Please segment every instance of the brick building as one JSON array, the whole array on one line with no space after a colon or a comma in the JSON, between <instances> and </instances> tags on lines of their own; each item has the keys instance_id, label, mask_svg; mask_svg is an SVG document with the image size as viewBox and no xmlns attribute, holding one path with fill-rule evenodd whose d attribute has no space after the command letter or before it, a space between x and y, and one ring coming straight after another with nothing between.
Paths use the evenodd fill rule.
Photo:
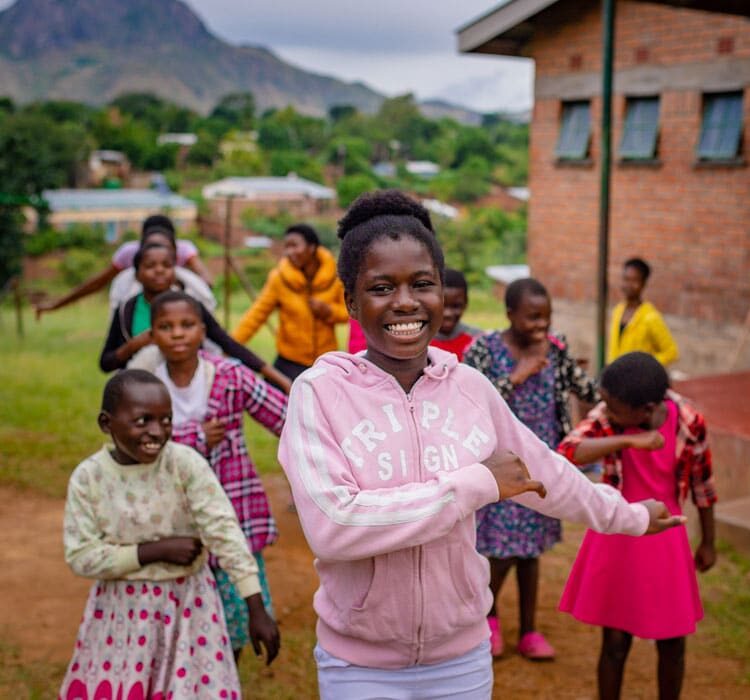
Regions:
<instances>
[{"instance_id":1,"label":"brick building","mask_svg":"<svg viewBox=\"0 0 750 700\"><path fill-rule=\"evenodd\" d=\"M666 315L683 353L677 368L693 373L729 371L731 363L750 368L750 344L746 338L750 314L750 169L747 161L750 149L750 2L735 0L669 0L662 2L617 0L616 7L612 148L610 263L610 303L619 299L619 270L624 259L637 255L649 260L654 270L647 295ZM593 358L599 201L602 27L601 0L511 0L457 31L460 51L531 57L535 62L534 108L531 125L528 260L533 274L547 285L555 301L555 326L567 331L577 352Z\"/></svg>"}]
</instances>

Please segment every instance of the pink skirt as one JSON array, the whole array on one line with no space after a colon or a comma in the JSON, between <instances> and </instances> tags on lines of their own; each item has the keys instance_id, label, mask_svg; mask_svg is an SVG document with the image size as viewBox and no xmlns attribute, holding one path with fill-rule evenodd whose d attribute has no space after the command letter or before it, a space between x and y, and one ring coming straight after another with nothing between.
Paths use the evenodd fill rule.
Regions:
<instances>
[{"instance_id":1,"label":"pink skirt","mask_svg":"<svg viewBox=\"0 0 750 700\"><path fill-rule=\"evenodd\" d=\"M560 610L571 614L578 620L589 624L621 630L645 639L668 639L692 634L703 615L693 558L684 525L656 535L637 537L622 535L608 535L587 531L562 595Z\"/></svg>"},{"instance_id":2,"label":"pink skirt","mask_svg":"<svg viewBox=\"0 0 750 700\"><path fill-rule=\"evenodd\" d=\"M208 566L204 566L196 575L165 581L97 581L91 588L79 630L74 652L60 691L59 700L163 700L183 698L239 699L240 685L215 580Z\"/></svg>"}]
</instances>

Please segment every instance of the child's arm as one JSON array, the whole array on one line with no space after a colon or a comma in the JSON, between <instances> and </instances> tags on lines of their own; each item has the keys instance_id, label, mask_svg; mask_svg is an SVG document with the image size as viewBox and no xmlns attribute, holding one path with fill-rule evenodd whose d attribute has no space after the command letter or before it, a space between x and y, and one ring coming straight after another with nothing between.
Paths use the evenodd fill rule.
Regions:
<instances>
[{"instance_id":1,"label":"child's arm","mask_svg":"<svg viewBox=\"0 0 750 700\"><path fill-rule=\"evenodd\" d=\"M275 269L270 272L266 283L255 301L242 317L231 333L232 338L240 343L244 343L251 339L260 327L268 318L279 303L276 279L279 273Z\"/></svg>"},{"instance_id":2,"label":"child's arm","mask_svg":"<svg viewBox=\"0 0 750 700\"><path fill-rule=\"evenodd\" d=\"M255 653L260 656L262 643L266 651L266 663L270 664L278 653L280 642L278 627L267 614L263 605L257 564L249 548L233 507L217 478L206 461L194 452L188 450L180 454L180 468L188 504L203 541L211 552L217 556L220 565L227 573L247 605L250 619L250 635Z\"/></svg>"},{"instance_id":3,"label":"child's arm","mask_svg":"<svg viewBox=\"0 0 750 700\"><path fill-rule=\"evenodd\" d=\"M284 394L242 367L237 367L239 385L242 393L244 408L251 417L275 435L279 436L286 418L287 404L287 398Z\"/></svg>"},{"instance_id":4,"label":"child's arm","mask_svg":"<svg viewBox=\"0 0 750 700\"><path fill-rule=\"evenodd\" d=\"M560 455L550 449L513 415L509 408L498 396L490 382L483 380L485 397L500 445L505 449L519 456L528 467L531 478L544 484L547 488L547 497L543 500L534 494L524 493L514 497L516 501L545 515L583 523L597 531L614 534L642 535L647 532L656 532L683 522L681 516L670 517L663 504L653 501L629 504L616 489L605 484L593 484L583 474ZM481 387L461 386L469 396Z\"/></svg>"},{"instance_id":5,"label":"child's arm","mask_svg":"<svg viewBox=\"0 0 750 700\"><path fill-rule=\"evenodd\" d=\"M714 520L713 505L698 509L701 527L702 537L701 541L695 552L695 564L697 569L702 572L709 570L715 563L716 559L716 554L714 541L715 537L715 525Z\"/></svg>"},{"instance_id":6,"label":"child's arm","mask_svg":"<svg viewBox=\"0 0 750 700\"><path fill-rule=\"evenodd\" d=\"M63 538L65 560L76 575L90 578L105 579L116 579L141 568L137 544L121 545L104 542L102 530L97 526L97 515L93 507L93 477L89 472L87 466L88 462L83 462L72 474L69 482L65 507Z\"/></svg>"},{"instance_id":7,"label":"child's arm","mask_svg":"<svg viewBox=\"0 0 750 700\"><path fill-rule=\"evenodd\" d=\"M571 390L581 401L591 404L597 402L599 398L596 381L590 377L579 364L570 354L566 346L561 348L561 361L563 364L564 375Z\"/></svg>"},{"instance_id":8,"label":"child's arm","mask_svg":"<svg viewBox=\"0 0 750 700\"><path fill-rule=\"evenodd\" d=\"M144 331L131 339L126 339L122 332L121 325L121 308L119 307L113 314L107 338L101 353L99 363L102 371L109 372L125 367L129 359L141 349L151 343L151 330Z\"/></svg>"},{"instance_id":9,"label":"child's arm","mask_svg":"<svg viewBox=\"0 0 750 700\"><path fill-rule=\"evenodd\" d=\"M36 314L37 320L41 317L42 313L60 309L103 288L113 280L120 271L120 268L111 263L106 269L86 280L61 298L55 300L42 302L35 305Z\"/></svg>"},{"instance_id":10,"label":"child's arm","mask_svg":"<svg viewBox=\"0 0 750 700\"><path fill-rule=\"evenodd\" d=\"M254 371L261 371L266 362L246 347L232 338L220 325L213 315L211 314L202 306L202 317L206 330L206 337L214 342L228 355L235 358Z\"/></svg>"},{"instance_id":11,"label":"child's arm","mask_svg":"<svg viewBox=\"0 0 750 700\"><path fill-rule=\"evenodd\" d=\"M654 309L652 313L649 317L649 333L654 344L657 349L654 355L659 362L665 366L677 360L679 356L678 347L671 334L668 327L660 313Z\"/></svg>"},{"instance_id":12,"label":"child's arm","mask_svg":"<svg viewBox=\"0 0 750 700\"><path fill-rule=\"evenodd\" d=\"M584 438L576 445L570 459L575 464L590 464L607 455L626 449L658 450L664 446L664 438L658 431L652 430L635 434L623 435L623 434L600 437Z\"/></svg>"}]
</instances>

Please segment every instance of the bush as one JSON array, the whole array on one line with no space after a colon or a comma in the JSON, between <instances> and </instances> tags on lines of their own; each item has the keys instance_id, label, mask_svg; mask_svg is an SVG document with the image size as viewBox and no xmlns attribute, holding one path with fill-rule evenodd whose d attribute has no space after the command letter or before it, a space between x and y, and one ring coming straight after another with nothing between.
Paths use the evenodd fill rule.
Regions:
<instances>
[{"instance_id":1,"label":"bush","mask_svg":"<svg viewBox=\"0 0 750 700\"><path fill-rule=\"evenodd\" d=\"M49 228L43 229L25 237L24 244L25 255L37 256L61 249L81 248L96 253L101 253L108 248L103 233L99 227L76 224L63 231Z\"/></svg>"},{"instance_id":2,"label":"bush","mask_svg":"<svg viewBox=\"0 0 750 700\"><path fill-rule=\"evenodd\" d=\"M79 249L76 248L69 251L61 261L59 269L65 282L71 286L75 286L79 284L96 272L101 265L100 257L95 253L89 250Z\"/></svg>"}]
</instances>

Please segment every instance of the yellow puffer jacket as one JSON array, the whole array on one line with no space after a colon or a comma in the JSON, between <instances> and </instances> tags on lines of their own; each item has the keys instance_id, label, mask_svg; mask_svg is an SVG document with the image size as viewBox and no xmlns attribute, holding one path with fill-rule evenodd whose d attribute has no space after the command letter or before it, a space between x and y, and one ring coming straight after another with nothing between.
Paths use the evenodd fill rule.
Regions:
<instances>
[{"instance_id":1,"label":"yellow puffer jacket","mask_svg":"<svg viewBox=\"0 0 750 700\"><path fill-rule=\"evenodd\" d=\"M348 315L345 307L343 286L336 273L336 261L328 250L320 246L315 251L321 266L310 283L301 271L284 258L271 272L259 296L242 318L231 334L234 339L243 343L252 337L275 309L279 309L279 328L277 334L277 350L279 355L289 360L309 366L323 353L338 349L334 326L348 321ZM309 298L315 298L329 305L331 312L326 320L315 318L308 304Z\"/></svg>"}]
</instances>

